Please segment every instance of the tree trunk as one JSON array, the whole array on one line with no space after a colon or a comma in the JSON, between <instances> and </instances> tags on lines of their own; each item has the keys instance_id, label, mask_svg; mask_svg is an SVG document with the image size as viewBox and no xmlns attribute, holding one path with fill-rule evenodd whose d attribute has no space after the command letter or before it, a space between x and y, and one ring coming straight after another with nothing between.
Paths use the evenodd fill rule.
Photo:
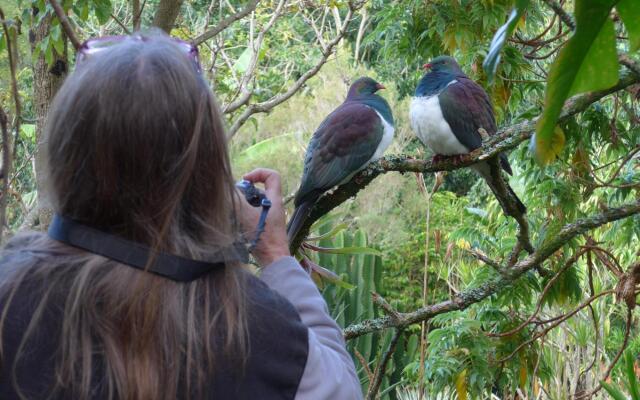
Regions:
<instances>
[{"instance_id":1,"label":"tree trunk","mask_svg":"<svg viewBox=\"0 0 640 400\"><path fill-rule=\"evenodd\" d=\"M140 28L141 11L142 11L141 7L140 2L139 0L131 0L132 11L133 17L132 21L133 29L134 32L139 30Z\"/></svg>"},{"instance_id":2,"label":"tree trunk","mask_svg":"<svg viewBox=\"0 0 640 400\"><path fill-rule=\"evenodd\" d=\"M359 63L361 55L360 54L360 49L365 30L367 26L367 19L368 15L366 6L361 9L361 23L360 23L357 35L355 47L355 53L354 57L355 65Z\"/></svg>"},{"instance_id":3,"label":"tree trunk","mask_svg":"<svg viewBox=\"0 0 640 400\"><path fill-rule=\"evenodd\" d=\"M36 208L26 218L30 221L25 221L22 226L28 228L37 227L42 230L47 228L52 216L51 202L48 196L44 174L47 159L46 148L43 143L43 132L47 114L52 100L66 77L68 69L66 38L65 39L65 49L63 54L58 54L54 49L54 61L50 67L45 60L44 51L40 52L39 56L35 57L35 47L48 35L52 17L48 16L29 32L29 38L33 61L33 106L36 119L36 138L38 145L35 161L35 168L38 199ZM37 17L39 10L34 7L33 18Z\"/></svg>"},{"instance_id":4,"label":"tree trunk","mask_svg":"<svg viewBox=\"0 0 640 400\"><path fill-rule=\"evenodd\" d=\"M156 11L153 22L153 26L160 28L169 34L173 27L180 10L180 8L184 0L161 0Z\"/></svg>"}]
</instances>

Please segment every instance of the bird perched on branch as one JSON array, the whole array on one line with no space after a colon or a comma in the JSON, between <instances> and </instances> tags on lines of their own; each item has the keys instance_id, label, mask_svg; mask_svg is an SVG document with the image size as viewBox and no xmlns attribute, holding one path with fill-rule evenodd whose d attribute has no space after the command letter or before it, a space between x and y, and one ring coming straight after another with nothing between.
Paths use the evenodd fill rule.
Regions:
<instances>
[{"instance_id":1,"label":"bird perched on branch","mask_svg":"<svg viewBox=\"0 0 640 400\"><path fill-rule=\"evenodd\" d=\"M464 74L455 60L448 56L439 56L423 67L428 71L419 82L410 106L410 119L412 129L419 139L435 153L434 160L442 156L454 156L466 154L482 146L483 136L490 136L495 134L497 130L493 109L489 98L484 89ZM470 166L485 179L503 207L506 213L510 214L500 195L496 193L498 185L487 162L480 162ZM503 182L520 214L526 212L526 208L508 184ZM500 154L498 159L501 167L511 176L512 170L505 154Z\"/></svg>"},{"instance_id":2,"label":"bird perched on branch","mask_svg":"<svg viewBox=\"0 0 640 400\"><path fill-rule=\"evenodd\" d=\"M386 100L375 92L385 87L367 76L356 80L350 87L345 101L324 119L313 135L307 149L304 161L304 168L300 186L294 201L295 209L287 227L288 237L290 242L299 232L311 208L322 194L328 190L347 181L356 173L364 168L371 162L379 159L390 144L394 135L394 122L391 110Z\"/></svg>"}]
</instances>

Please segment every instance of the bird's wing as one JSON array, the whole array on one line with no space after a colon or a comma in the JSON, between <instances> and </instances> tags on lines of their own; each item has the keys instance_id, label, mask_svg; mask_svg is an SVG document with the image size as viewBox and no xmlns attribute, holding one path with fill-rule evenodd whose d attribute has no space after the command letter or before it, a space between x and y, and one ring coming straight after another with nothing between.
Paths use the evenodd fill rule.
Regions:
<instances>
[{"instance_id":1,"label":"bird's wing","mask_svg":"<svg viewBox=\"0 0 640 400\"><path fill-rule=\"evenodd\" d=\"M325 119L314 134L308 146L304 162L304 170L300 187L295 200L296 206L304 201L309 194L321 190L327 190L339 184L368 163L373 156L380 143L384 133L384 126L378 114L374 109L360 103L348 102L340 106Z\"/></svg>"},{"instance_id":2,"label":"bird's wing","mask_svg":"<svg viewBox=\"0 0 640 400\"><path fill-rule=\"evenodd\" d=\"M471 80L467 78L459 77L457 82L449 85L438 96L443 116L451 128L455 136L463 145L472 150L482 146L482 137L478 128L483 128L489 136L494 134L497 130L492 106L488 96L482 87Z\"/></svg>"}]
</instances>

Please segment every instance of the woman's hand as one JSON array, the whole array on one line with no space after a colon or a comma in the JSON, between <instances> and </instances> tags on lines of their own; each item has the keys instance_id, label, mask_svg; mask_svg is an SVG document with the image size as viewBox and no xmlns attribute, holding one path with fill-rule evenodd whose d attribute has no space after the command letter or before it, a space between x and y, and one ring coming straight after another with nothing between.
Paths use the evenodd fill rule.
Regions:
<instances>
[{"instance_id":1,"label":"woman's hand","mask_svg":"<svg viewBox=\"0 0 640 400\"><path fill-rule=\"evenodd\" d=\"M285 213L284 208L281 189L281 179L279 174L275 171L268 169L258 168L243 176L243 179L247 180L253 183L263 183L265 188L265 194L272 204L266 220L265 229L252 253L258 262L260 266L266 266L278 259L285 256L290 256L286 231ZM261 210L259 207L253 207L245 201L241 201L240 218L243 230L250 237L254 234L258 223Z\"/></svg>"}]
</instances>

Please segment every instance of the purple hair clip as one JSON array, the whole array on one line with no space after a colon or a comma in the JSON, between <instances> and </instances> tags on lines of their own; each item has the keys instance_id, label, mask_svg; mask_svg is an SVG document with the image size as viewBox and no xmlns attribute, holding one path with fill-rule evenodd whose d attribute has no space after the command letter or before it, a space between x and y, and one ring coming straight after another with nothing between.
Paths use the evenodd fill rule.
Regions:
<instances>
[{"instance_id":1,"label":"purple hair clip","mask_svg":"<svg viewBox=\"0 0 640 400\"><path fill-rule=\"evenodd\" d=\"M123 35L113 36L105 36L86 40L78 50L77 57L77 64L80 64L84 62L93 55L113 46L121 43L128 39L143 41L153 40L153 37L143 35L138 33L128 36ZM171 37L171 38L192 62L199 73L201 72L201 68L199 58L199 53L197 47L191 43L182 40L177 38Z\"/></svg>"}]
</instances>

